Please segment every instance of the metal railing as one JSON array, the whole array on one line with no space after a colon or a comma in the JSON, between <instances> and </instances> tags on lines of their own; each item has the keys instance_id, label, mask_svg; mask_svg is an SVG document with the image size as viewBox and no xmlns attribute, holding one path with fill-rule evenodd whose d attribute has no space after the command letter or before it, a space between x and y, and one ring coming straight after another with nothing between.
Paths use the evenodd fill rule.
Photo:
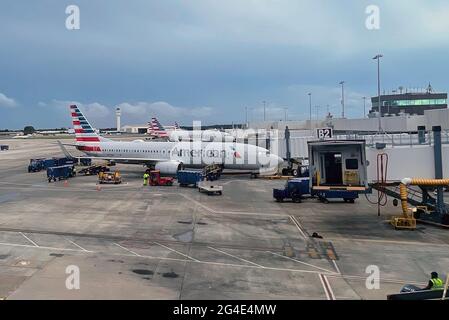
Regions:
<instances>
[{"instance_id":1,"label":"metal railing","mask_svg":"<svg viewBox=\"0 0 449 320\"><path fill-rule=\"evenodd\" d=\"M368 135L355 134L339 135L335 136L335 139L340 140L365 140L368 147L369 146L374 146L378 143L383 143L389 146L408 146L429 145L433 145L433 135L432 131L426 131L421 138L419 133L414 132L402 133L388 133ZM447 130L441 131L442 141L443 144L449 144L449 131Z\"/></svg>"}]
</instances>

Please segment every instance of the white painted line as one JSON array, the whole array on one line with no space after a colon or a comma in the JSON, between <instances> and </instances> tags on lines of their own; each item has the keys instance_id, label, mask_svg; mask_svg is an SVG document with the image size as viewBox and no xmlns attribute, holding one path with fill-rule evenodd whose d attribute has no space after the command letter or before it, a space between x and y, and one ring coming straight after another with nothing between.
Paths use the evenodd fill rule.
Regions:
<instances>
[{"instance_id":1,"label":"white painted line","mask_svg":"<svg viewBox=\"0 0 449 320\"><path fill-rule=\"evenodd\" d=\"M321 274L319 274L318 277L320 278L321 284L323 287L324 292L326 295L326 299L329 300L336 300L335 297L334 292L333 292L328 280L327 279L325 275Z\"/></svg>"},{"instance_id":2,"label":"white painted line","mask_svg":"<svg viewBox=\"0 0 449 320\"><path fill-rule=\"evenodd\" d=\"M185 257L191 260L196 262L200 262L200 261L179 251L176 250L161 244L157 242L152 242L155 243L157 245L158 245L166 249L176 253Z\"/></svg>"},{"instance_id":3,"label":"white painted line","mask_svg":"<svg viewBox=\"0 0 449 320\"><path fill-rule=\"evenodd\" d=\"M371 239L355 238L347 238L336 237L332 238L325 238L328 240L333 242L336 241L362 242L372 243L387 244L409 245L416 246L422 246L443 247L449 247L449 244L435 243L422 242L408 241L404 241L398 240L400 241L392 240Z\"/></svg>"},{"instance_id":4,"label":"white painted line","mask_svg":"<svg viewBox=\"0 0 449 320\"><path fill-rule=\"evenodd\" d=\"M329 294L330 298L332 299L329 300L337 300L330 284L326 276L326 275L321 274L323 275L321 275L323 279Z\"/></svg>"},{"instance_id":5,"label":"white painted line","mask_svg":"<svg viewBox=\"0 0 449 320\"><path fill-rule=\"evenodd\" d=\"M112 243L115 245L125 250L126 251L131 253L136 256L140 257L142 256L133 251L124 247L117 243Z\"/></svg>"},{"instance_id":6,"label":"white painted line","mask_svg":"<svg viewBox=\"0 0 449 320\"><path fill-rule=\"evenodd\" d=\"M304 262L299 260L284 256L270 251L266 251L272 254L286 259L300 263L308 266L311 267L324 271L330 273L334 273L334 272L317 266L307 263Z\"/></svg>"},{"instance_id":7,"label":"white painted line","mask_svg":"<svg viewBox=\"0 0 449 320\"><path fill-rule=\"evenodd\" d=\"M326 297L327 300L331 300L329 293L326 287L326 285L323 278L322 274L319 274L318 276L322 285L323 289L325 293Z\"/></svg>"},{"instance_id":8,"label":"white painted line","mask_svg":"<svg viewBox=\"0 0 449 320\"><path fill-rule=\"evenodd\" d=\"M267 267L263 267L263 269L273 271L280 271L300 273L309 273L318 275L322 274L332 278L338 278L358 280L365 281L367 276L357 276L345 275L333 273L327 273L325 274L317 271L313 271L297 269L279 268ZM195 261L180 259L164 257L158 257L146 256L138 255L137 257L146 259L165 260L183 262L199 263L199 264L223 266L233 267L240 268L261 268L251 265L242 265L225 263L217 262L199 261ZM44 250L51 250L75 252L84 253L101 253L107 255L109 254L103 252L89 251L88 252L80 250L75 249L65 248L45 247L41 246L37 247L33 245L16 244L8 243L4 243L0 242L0 245L4 246L15 247L23 247ZM416 282L412 280L390 279L381 279L381 282L399 284L403 285L406 284L413 284L419 286L423 286L427 284L422 282ZM125 254L113 253L112 256L122 256L135 257L137 253L129 254ZM126 251L130 251L124 247Z\"/></svg>"},{"instance_id":9,"label":"white painted line","mask_svg":"<svg viewBox=\"0 0 449 320\"><path fill-rule=\"evenodd\" d=\"M304 273L319 274L323 272L298 269L279 268L271 267L266 267L262 266L260 267L252 265L242 265L225 263L219 262L215 262L201 261L198 263L205 264L216 265L221 266L225 266L243 268L254 268L267 270L272 271L278 271L293 272Z\"/></svg>"},{"instance_id":10,"label":"white painted line","mask_svg":"<svg viewBox=\"0 0 449 320\"><path fill-rule=\"evenodd\" d=\"M307 239L308 238L304 231L303 230L301 225L294 216L290 215L290 218L301 234L304 239Z\"/></svg>"},{"instance_id":11,"label":"white painted line","mask_svg":"<svg viewBox=\"0 0 449 320\"><path fill-rule=\"evenodd\" d=\"M19 232L22 236L35 246L35 247L39 247L37 244L23 233L21 232Z\"/></svg>"},{"instance_id":12,"label":"white painted line","mask_svg":"<svg viewBox=\"0 0 449 320\"><path fill-rule=\"evenodd\" d=\"M188 200L194 203L200 207L213 214L219 214L240 215L261 216L265 216L274 217L272 216L279 217L287 217L288 215L280 213L253 213L249 212L231 211L225 211L215 210L199 202L184 194L179 194Z\"/></svg>"},{"instance_id":13,"label":"white painted line","mask_svg":"<svg viewBox=\"0 0 449 320\"><path fill-rule=\"evenodd\" d=\"M341 272L335 260L332 260L332 262L338 274L341 274Z\"/></svg>"},{"instance_id":14,"label":"white painted line","mask_svg":"<svg viewBox=\"0 0 449 320\"><path fill-rule=\"evenodd\" d=\"M239 257L228 253L224 251L211 247L207 247L209 248L216 251L221 253L232 257L245 262L256 266L260 268L265 268L264 266L260 265L245 259Z\"/></svg>"},{"instance_id":15,"label":"white painted line","mask_svg":"<svg viewBox=\"0 0 449 320\"><path fill-rule=\"evenodd\" d=\"M402 284L411 284L419 286L423 286L427 284L428 283L421 282L417 282L413 280L407 280L393 279L383 278L382 277L381 282L387 283ZM347 275L332 273L334 274L327 274L328 277L335 278L339 278L351 280L357 280L366 281L366 276L361 276Z\"/></svg>"},{"instance_id":16,"label":"white painted line","mask_svg":"<svg viewBox=\"0 0 449 320\"><path fill-rule=\"evenodd\" d=\"M60 248L52 247L40 246L28 245L20 244L4 243L0 242L0 245L16 247L22 247L38 249L52 250L63 251L82 252L84 252L80 250L67 248Z\"/></svg>"},{"instance_id":17,"label":"white painted line","mask_svg":"<svg viewBox=\"0 0 449 320\"><path fill-rule=\"evenodd\" d=\"M76 243L68 239L65 240L67 240L72 244L79 248L83 251L86 252L90 252L90 253L94 252L92 251L87 250Z\"/></svg>"}]
</instances>

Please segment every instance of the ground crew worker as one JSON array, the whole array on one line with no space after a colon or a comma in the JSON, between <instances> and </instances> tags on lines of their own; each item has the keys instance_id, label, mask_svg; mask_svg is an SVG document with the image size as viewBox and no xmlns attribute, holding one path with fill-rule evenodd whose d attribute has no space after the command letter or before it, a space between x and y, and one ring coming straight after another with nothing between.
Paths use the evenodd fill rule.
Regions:
<instances>
[{"instance_id":1,"label":"ground crew worker","mask_svg":"<svg viewBox=\"0 0 449 320\"><path fill-rule=\"evenodd\" d=\"M439 278L438 273L436 272L432 272L431 274L431 278L426 288L422 289L423 290L443 290L444 288L443 280Z\"/></svg>"},{"instance_id":2,"label":"ground crew worker","mask_svg":"<svg viewBox=\"0 0 449 320\"><path fill-rule=\"evenodd\" d=\"M145 186L149 185L148 184L149 175L148 172L145 172L143 176L143 185Z\"/></svg>"}]
</instances>

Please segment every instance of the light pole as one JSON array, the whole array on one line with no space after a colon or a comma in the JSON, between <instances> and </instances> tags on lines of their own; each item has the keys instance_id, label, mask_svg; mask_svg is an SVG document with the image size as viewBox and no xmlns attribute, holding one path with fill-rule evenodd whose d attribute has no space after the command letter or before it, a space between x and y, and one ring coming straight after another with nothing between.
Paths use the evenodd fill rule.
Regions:
<instances>
[{"instance_id":1,"label":"light pole","mask_svg":"<svg viewBox=\"0 0 449 320\"><path fill-rule=\"evenodd\" d=\"M247 129L248 127L248 108L249 107L245 106L245 125Z\"/></svg>"},{"instance_id":2,"label":"light pole","mask_svg":"<svg viewBox=\"0 0 449 320\"><path fill-rule=\"evenodd\" d=\"M263 109L264 123L266 120L266 101L263 101Z\"/></svg>"},{"instance_id":3,"label":"light pole","mask_svg":"<svg viewBox=\"0 0 449 320\"><path fill-rule=\"evenodd\" d=\"M284 110L284 117L286 123L288 120L288 107L285 107Z\"/></svg>"},{"instance_id":4,"label":"light pole","mask_svg":"<svg viewBox=\"0 0 449 320\"><path fill-rule=\"evenodd\" d=\"M364 97L363 96L364 104L364 118L366 118L366 99L368 98Z\"/></svg>"},{"instance_id":5,"label":"light pole","mask_svg":"<svg viewBox=\"0 0 449 320\"><path fill-rule=\"evenodd\" d=\"M310 128L311 133L312 131L312 93L308 93L309 99L309 116Z\"/></svg>"},{"instance_id":6,"label":"light pole","mask_svg":"<svg viewBox=\"0 0 449 320\"><path fill-rule=\"evenodd\" d=\"M341 101L342 109L342 118L345 118L345 106L344 91L344 87L345 81L342 81L339 83L342 87L342 97Z\"/></svg>"},{"instance_id":7,"label":"light pole","mask_svg":"<svg viewBox=\"0 0 449 320\"><path fill-rule=\"evenodd\" d=\"M378 118L379 122L378 127L379 132L383 131L382 130L381 119L382 110L381 109L381 91L380 72L380 58L384 57L383 56L382 54L377 54L373 59L373 60L377 60L378 78L378 109L379 113Z\"/></svg>"}]
</instances>

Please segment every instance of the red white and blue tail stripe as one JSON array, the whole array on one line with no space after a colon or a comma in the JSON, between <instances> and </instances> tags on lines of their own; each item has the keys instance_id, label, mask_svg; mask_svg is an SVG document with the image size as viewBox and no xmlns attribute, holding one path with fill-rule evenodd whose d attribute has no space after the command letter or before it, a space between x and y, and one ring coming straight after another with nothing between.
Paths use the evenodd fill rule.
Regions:
<instances>
[{"instance_id":1,"label":"red white and blue tail stripe","mask_svg":"<svg viewBox=\"0 0 449 320\"><path fill-rule=\"evenodd\" d=\"M79 150L86 151L101 151L99 145L100 141L106 140L97 134L88 121L84 116L80 110L76 105L71 105L70 110L72 118L72 121L75 132L75 136L77 145L80 145Z\"/></svg>"},{"instance_id":2,"label":"red white and blue tail stripe","mask_svg":"<svg viewBox=\"0 0 449 320\"><path fill-rule=\"evenodd\" d=\"M157 119L158 118L153 117L151 120L151 122L149 124L150 130L149 130L151 135L153 136L160 137L167 137L169 136L166 130L165 129Z\"/></svg>"}]
</instances>

